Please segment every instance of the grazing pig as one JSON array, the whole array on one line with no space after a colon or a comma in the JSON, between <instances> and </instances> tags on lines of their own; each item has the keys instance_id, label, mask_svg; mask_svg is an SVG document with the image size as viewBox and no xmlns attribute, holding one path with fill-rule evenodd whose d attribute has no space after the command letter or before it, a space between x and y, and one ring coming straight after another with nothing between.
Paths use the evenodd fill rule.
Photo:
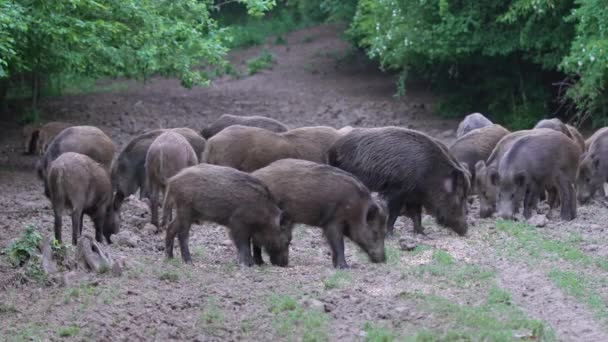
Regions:
<instances>
[{"instance_id":1,"label":"grazing pig","mask_svg":"<svg viewBox=\"0 0 608 342\"><path fill-rule=\"evenodd\" d=\"M42 125L39 130L38 137L36 145L36 150L35 152L39 155L43 155L46 150L53 139L60 133L65 129L72 126L71 124L63 122L49 122L49 123Z\"/></svg>"},{"instance_id":2,"label":"grazing pig","mask_svg":"<svg viewBox=\"0 0 608 342\"><path fill-rule=\"evenodd\" d=\"M373 199L370 192L362 183L346 172L334 167L303 160L289 159L282 159L252 173L253 176L261 180L269 189L293 223L288 229L293 230L293 224L299 223L322 228L332 251L333 267L348 268L344 254L344 236L349 237L367 253L373 263L386 261L384 246L386 223L386 214L382 206ZM258 264L263 264L261 250L254 245L254 261Z\"/></svg>"},{"instance_id":3,"label":"grazing pig","mask_svg":"<svg viewBox=\"0 0 608 342\"><path fill-rule=\"evenodd\" d=\"M572 136L570 131L568 128L560 119L556 118L551 118L553 119L544 119L539 121L534 127L534 129L542 128L551 129L556 131L561 132L567 136L572 139Z\"/></svg>"},{"instance_id":4,"label":"grazing pig","mask_svg":"<svg viewBox=\"0 0 608 342\"><path fill-rule=\"evenodd\" d=\"M95 237L97 241L102 242L102 235L106 238L107 242L111 244L110 235L118 233L118 218L113 209L112 200L112 191L109 176L105 168L86 155L72 152L67 152L62 154L52 162L48 171L48 187L55 218L54 229L56 239L61 243L62 221L62 215L66 208L71 210L72 224L72 244L76 245L78 239L82 232L83 220L83 214L90 215L95 227Z\"/></svg>"},{"instance_id":5,"label":"grazing pig","mask_svg":"<svg viewBox=\"0 0 608 342\"><path fill-rule=\"evenodd\" d=\"M170 131L178 133L184 137L192 147L198 159L200 159L205 148L206 142L197 132L189 128L175 128L171 129L158 129L147 132L136 137L129 142L122 150L112 164L111 175L115 195L114 204L117 211L119 210L125 198L135 193L140 189L140 198L147 198L148 194L145 188L145 162L147 153L150 146L156 138L165 132Z\"/></svg>"},{"instance_id":6,"label":"grazing pig","mask_svg":"<svg viewBox=\"0 0 608 342\"><path fill-rule=\"evenodd\" d=\"M86 155L98 163L109 171L116 149L115 144L105 133L98 128L91 126L72 126L61 131L51 142L44 154L38 162L36 166L39 177L45 184L45 193L47 193L46 188L47 171L53 161L62 154L68 152L74 152Z\"/></svg>"},{"instance_id":7,"label":"grazing pig","mask_svg":"<svg viewBox=\"0 0 608 342\"><path fill-rule=\"evenodd\" d=\"M422 206L434 215L439 223L449 227L460 235L465 235L467 231L466 214L466 201L470 187L468 172L448 151L441 143L420 132L396 127L379 128L355 129L338 140L329 151L329 160L331 164L355 175L372 191L377 191L388 203L389 218L387 228L388 235L392 233L394 223L404 204L408 216L413 220L415 233L424 233L421 222Z\"/></svg>"},{"instance_id":8,"label":"grazing pig","mask_svg":"<svg viewBox=\"0 0 608 342\"><path fill-rule=\"evenodd\" d=\"M481 128L487 126L494 124L483 115L479 113L473 113L468 115L462 120L458 126L456 135L458 139L463 136L469 132L475 129Z\"/></svg>"},{"instance_id":9,"label":"grazing pig","mask_svg":"<svg viewBox=\"0 0 608 342\"><path fill-rule=\"evenodd\" d=\"M158 216L159 196L161 191L164 193L168 179L175 175L182 169L198 164L198 159L193 148L183 136L177 132L167 131L158 136L148 148L145 164L147 188L150 193L150 201L151 223L159 228Z\"/></svg>"},{"instance_id":10,"label":"grazing pig","mask_svg":"<svg viewBox=\"0 0 608 342\"><path fill-rule=\"evenodd\" d=\"M584 138L577 128L568 124L566 124L566 126L569 132L572 139L574 140L581 150L583 153L586 149L585 142Z\"/></svg>"},{"instance_id":11,"label":"grazing pig","mask_svg":"<svg viewBox=\"0 0 608 342\"><path fill-rule=\"evenodd\" d=\"M540 193L549 188L557 188L561 204L561 218L565 220L573 220L576 216L576 188L575 183L577 178L580 149L572 140L565 135L550 129L539 134L530 134L517 139L512 146L502 157L499 161L497 182L499 186L497 206L499 216L505 219L510 219L514 216L515 210L522 199L524 204L524 217L529 218Z\"/></svg>"},{"instance_id":12,"label":"grazing pig","mask_svg":"<svg viewBox=\"0 0 608 342\"><path fill-rule=\"evenodd\" d=\"M166 225L168 214L174 206L176 214L168 227L166 238L166 256L173 259L173 248L175 236L178 236L183 262L192 263L188 245L189 233L191 224L200 221L211 221L227 227L238 252L238 261L241 265L252 266L253 262L251 251L251 244L264 247L268 253L273 264L286 267L288 263L289 244L291 239L290 230L281 228L281 211L277 205L275 199L266 186L258 179L246 173L231 168L206 164L200 164L181 171L169 180L163 205L163 226Z\"/></svg>"},{"instance_id":13,"label":"grazing pig","mask_svg":"<svg viewBox=\"0 0 608 342\"><path fill-rule=\"evenodd\" d=\"M23 153L27 155L28 154L33 154L37 153L36 149L38 142L38 138L40 130L41 125L32 124L28 124L23 127L22 132L23 144L24 142L23 149L24 147Z\"/></svg>"},{"instance_id":14,"label":"grazing pig","mask_svg":"<svg viewBox=\"0 0 608 342\"><path fill-rule=\"evenodd\" d=\"M323 126L315 126L313 127L305 127L293 129L281 134L284 137L292 143L297 151L300 159L327 164L327 153L330 147L341 137L347 133L347 130L341 132L331 127Z\"/></svg>"},{"instance_id":15,"label":"grazing pig","mask_svg":"<svg viewBox=\"0 0 608 342\"><path fill-rule=\"evenodd\" d=\"M589 149L581 156L580 163L580 170L577 182L578 194L578 199L581 203L585 203L598 192L602 197L606 196L603 190L604 183L608 180L608 129L602 129L592 136L589 141Z\"/></svg>"},{"instance_id":16,"label":"grazing pig","mask_svg":"<svg viewBox=\"0 0 608 342\"><path fill-rule=\"evenodd\" d=\"M201 135L207 140L229 126L237 125L244 126L262 128L277 133L285 132L288 131L288 127L282 123L274 119L262 116L238 116L227 114L223 114L222 116L201 131Z\"/></svg>"},{"instance_id":17,"label":"grazing pig","mask_svg":"<svg viewBox=\"0 0 608 342\"><path fill-rule=\"evenodd\" d=\"M459 138L450 146L449 151L458 161L465 164L471 175L471 184L475 185L475 166L478 161L485 161L489 156L498 142L506 135L510 132L500 125L496 124L483 127L473 130L464 135Z\"/></svg>"}]
</instances>

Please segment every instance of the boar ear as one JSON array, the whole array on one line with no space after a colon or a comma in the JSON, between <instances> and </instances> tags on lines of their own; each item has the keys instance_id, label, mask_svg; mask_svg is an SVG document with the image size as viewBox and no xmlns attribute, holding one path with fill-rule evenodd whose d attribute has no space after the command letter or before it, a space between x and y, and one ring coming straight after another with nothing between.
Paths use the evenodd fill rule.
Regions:
<instances>
[{"instance_id":1,"label":"boar ear","mask_svg":"<svg viewBox=\"0 0 608 342\"><path fill-rule=\"evenodd\" d=\"M521 187L522 186L525 184L525 174L522 172L520 172L515 175L514 180L516 185Z\"/></svg>"},{"instance_id":2,"label":"boar ear","mask_svg":"<svg viewBox=\"0 0 608 342\"><path fill-rule=\"evenodd\" d=\"M492 169L489 176L491 184L494 186L498 186L499 181L500 179L499 174L496 169Z\"/></svg>"},{"instance_id":3,"label":"boar ear","mask_svg":"<svg viewBox=\"0 0 608 342\"><path fill-rule=\"evenodd\" d=\"M592 157L593 162L592 163L593 168L596 170L600 169L599 168L599 162L600 162L599 158L598 158L594 156L595 157Z\"/></svg>"},{"instance_id":4,"label":"boar ear","mask_svg":"<svg viewBox=\"0 0 608 342\"><path fill-rule=\"evenodd\" d=\"M368 210L366 220L368 223L371 222L376 219L376 218L379 214L379 209L376 203L371 203Z\"/></svg>"},{"instance_id":5,"label":"boar ear","mask_svg":"<svg viewBox=\"0 0 608 342\"><path fill-rule=\"evenodd\" d=\"M292 223L292 219L290 215L285 211L282 211L280 217L280 222L279 222L281 230L282 229L288 229L288 228Z\"/></svg>"}]
</instances>

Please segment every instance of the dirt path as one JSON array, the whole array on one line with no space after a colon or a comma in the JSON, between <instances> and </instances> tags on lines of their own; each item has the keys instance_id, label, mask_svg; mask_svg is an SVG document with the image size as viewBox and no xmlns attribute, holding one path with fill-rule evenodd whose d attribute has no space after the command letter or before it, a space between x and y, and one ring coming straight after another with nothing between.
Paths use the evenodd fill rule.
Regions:
<instances>
[{"instance_id":1,"label":"dirt path","mask_svg":"<svg viewBox=\"0 0 608 342\"><path fill-rule=\"evenodd\" d=\"M261 267L242 269L236 265L234 248L224 228L210 224L193 226L190 244L195 266L165 261L162 247L164 236L151 234L144 228L150 217L144 204L133 198L125 204L122 227L141 239L136 248L112 245L112 252L133 262L122 278L87 276L65 287L18 283L18 273L0 257L0 340L38 339L161 340L312 340L379 341L386 337L435 340L453 338L479 340L535 338L575 341L608 340L606 317L608 298L605 225L608 210L599 203L580 208L577 220L568 223L550 222L546 228L533 229L491 220L478 220L476 204L470 214L470 236L461 238L427 218L423 221L432 240L418 240L419 247L412 252L401 251L397 238L387 241L388 263L380 265L371 264L355 245L347 243L347 258L353 269L340 273L332 269L329 250L317 228L299 227L295 232L289 268ZM174 80L155 79L144 85L117 81L116 91L68 96L43 101L43 111L52 119L99 126L121 145L143 130L155 127L188 126L197 129L224 113L271 116L289 125L374 126L396 125L423 130L448 142L452 139L457 122L441 119L432 114L433 96L412 86L404 98L394 99L394 79L356 55L338 37L336 26L326 25L286 35L287 45L267 45L277 62L273 69L237 79L225 77L204 88L185 90ZM36 158L21 155L20 129L14 119L0 122L0 247L4 248L30 224L45 234L51 234L53 217L33 169ZM230 57L245 74L245 60L259 56L261 46L233 53ZM411 237L412 226L408 219L399 219L396 233ZM93 232L89 221L85 220L85 231ZM581 276L573 281L570 274Z\"/></svg>"}]
</instances>

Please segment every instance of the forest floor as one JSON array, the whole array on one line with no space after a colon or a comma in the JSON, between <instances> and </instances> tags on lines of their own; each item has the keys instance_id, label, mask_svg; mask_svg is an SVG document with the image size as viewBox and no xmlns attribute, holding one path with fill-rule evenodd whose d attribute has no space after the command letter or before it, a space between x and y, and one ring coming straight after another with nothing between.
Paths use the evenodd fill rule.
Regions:
<instances>
[{"instance_id":1,"label":"forest floor","mask_svg":"<svg viewBox=\"0 0 608 342\"><path fill-rule=\"evenodd\" d=\"M413 237L411 220L401 217L396 226L396 237L387 241L387 264L371 264L355 244L347 241L347 259L352 268L343 272L332 269L329 249L317 227L296 227L288 269L269 266L245 268L237 266L235 249L224 228L214 224L194 225L189 239L195 265L189 266L177 261L165 262L163 247L164 235L152 234L146 225L150 217L144 203L132 197L123 207L121 229L130 231L140 240L135 247L111 245L110 252L130 261L122 277L89 274L67 284L46 286L19 282L19 270L11 267L4 256L0 256L0 340L225 340L338 340L342 341L437 340L516 340L608 341L608 208L598 201L579 208L577 219L566 223L553 218L542 228L521 223L479 218L476 201L469 212L469 235L463 238L440 226L428 216L423 220L431 240ZM45 99L41 105L47 119L95 125L107 132L120 147L143 130L152 128L187 126L198 130L222 114L263 115L278 119L292 127L316 125L372 127L394 125L422 130L447 142L453 140L457 122L440 118L433 114L433 96L423 89L409 88L404 98L394 98L394 76L380 72L341 40L336 26L324 25L287 34L283 43L270 39L265 47L277 58L273 68L248 76L246 61L259 56L264 46L235 51L230 56L240 70L242 77L222 77L206 88L183 89L176 80L154 79L145 84L115 81L103 84L104 91ZM4 248L31 224L43 235L52 234L53 216L33 168L37 157L22 155L21 131L16 119L0 121L0 249ZM400 249L399 237L415 238L419 247L410 252ZM71 236L70 223L65 223L63 236ZM86 218L84 232L93 233L90 221Z\"/></svg>"}]
</instances>

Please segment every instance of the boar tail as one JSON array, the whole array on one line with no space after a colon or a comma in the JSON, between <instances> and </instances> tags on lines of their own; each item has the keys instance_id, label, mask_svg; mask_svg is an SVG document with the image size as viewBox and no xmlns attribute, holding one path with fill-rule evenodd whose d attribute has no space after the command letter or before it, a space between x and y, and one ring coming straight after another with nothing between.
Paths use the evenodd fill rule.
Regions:
<instances>
[{"instance_id":1,"label":"boar tail","mask_svg":"<svg viewBox=\"0 0 608 342\"><path fill-rule=\"evenodd\" d=\"M165 191L163 203L162 208L163 218L162 216L161 227L162 227L166 228L168 219L171 215L171 214L173 207L173 202L170 183L168 183Z\"/></svg>"}]
</instances>

